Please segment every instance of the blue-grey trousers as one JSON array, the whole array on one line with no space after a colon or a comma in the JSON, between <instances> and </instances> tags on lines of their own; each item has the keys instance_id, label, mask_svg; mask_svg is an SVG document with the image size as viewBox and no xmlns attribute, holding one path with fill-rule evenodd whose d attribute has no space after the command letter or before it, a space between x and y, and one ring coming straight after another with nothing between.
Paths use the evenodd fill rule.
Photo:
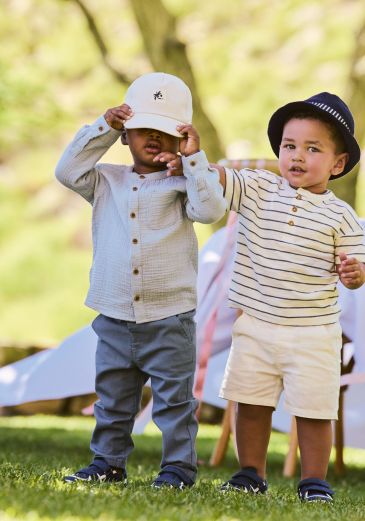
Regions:
<instances>
[{"instance_id":1,"label":"blue-grey trousers","mask_svg":"<svg viewBox=\"0 0 365 521\"><path fill-rule=\"evenodd\" d=\"M131 435L136 415L139 411L143 386L150 377L153 400L152 418L162 433L163 442L161 468L170 465L180 468L194 481L196 474L196 459L195 442L198 428L195 415L197 404L192 392L196 359L194 310L155 321L139 324L99 315L92 324L98 338L96 354L96 392L99 399L94 408L96 423L90 446L96 458L101 457L109 464L118 467L125 467L127 458L134 446Z\"/></svg>"}]
</instances>

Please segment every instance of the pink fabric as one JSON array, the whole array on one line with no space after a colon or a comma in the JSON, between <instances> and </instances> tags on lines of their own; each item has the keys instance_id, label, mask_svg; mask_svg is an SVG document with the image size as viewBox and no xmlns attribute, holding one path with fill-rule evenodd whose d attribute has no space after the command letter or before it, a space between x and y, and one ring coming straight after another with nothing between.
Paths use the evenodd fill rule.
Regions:
<instances>
[{"instance_id":1,"label":"pink fabric","mask_svg":"<svg viewBox=\"0 0 365 521\"><path fill-rule=\"evenodd\" d=\"M365 373L350 373L342 376L340 381L342 386L354 384L358 384L365 383Z\"/></svg>"},{"instance_id":2,"label":"pink fabric","mask_svg":"<svg viewBox=\"0 0 365 521\"><path fill-rule=\"evenodd\" d=\"M235 213L231 212L227 221L225 246L221 257L217 267L215 276L211 279L210 283L207 287L205 293L201 298L206 298L207 294L211 291L215 293L213 298L214 304L211 308L210 313L203 328L203 340L199 350L198 365L195 383L194 394L198 400L202 400L205 379L206 377L208 363L211 353L213 342L213 338L216 328L218 311L226 299L227 295L228 287L230 281L225 276L225 267L232 254L235 237L236 224L237 218Z\"/></svg>"}]
</instances>

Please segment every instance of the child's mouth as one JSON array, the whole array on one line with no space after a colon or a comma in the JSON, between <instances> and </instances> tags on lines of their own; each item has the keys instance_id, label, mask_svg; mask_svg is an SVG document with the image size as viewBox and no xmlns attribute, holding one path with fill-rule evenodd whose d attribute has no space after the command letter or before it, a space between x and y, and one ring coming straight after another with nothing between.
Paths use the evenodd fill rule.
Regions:
<instances>
[{"instance_id":1,"label":"child's mouth","mask_svg":"<svg viewBox=\"0 0 365 521\"><path fill-rule=\"evenodd\" d=\"M305 170L300 167L292 167L288 170L292 173L297 174L301 174L305 173Z\"/></svg>"},{"instance_id":2,"label":"child's mouth","mask_svg":"<svg viewBox=\"0 0 365 521\"><path fill-rule=\"evenodd\" d=\"M161 146L157 144L147 144L145 147L145 149L148 153L156 155L160 153L161 151Z\"/></svg>"}]
</instances>

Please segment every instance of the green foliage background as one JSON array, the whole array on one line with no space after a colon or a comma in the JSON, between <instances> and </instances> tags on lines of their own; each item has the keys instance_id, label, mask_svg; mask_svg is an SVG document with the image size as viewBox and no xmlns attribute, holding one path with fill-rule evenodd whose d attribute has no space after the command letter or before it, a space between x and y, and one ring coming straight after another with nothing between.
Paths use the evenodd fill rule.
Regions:
<instances>
[{"instance_id":1,"label":"green foliage background","mask_svg":"<svg viewBox=\"0 0 365 521\"><path fill-rule=\"evenodd\" d=\"M104 65L78 6L72 0L3 0L0 4L0 235L0 338L12 342L41 343L52 345L91 320L95 314L82 305L88 284L88 271L91 259L90 230L90 209L85 202L54 181L53 171L62 150L80 126L91 122L109 107L120 104L126 88L118 83ZM277 2L266 0L225 0L224 4L207 0L165 0L165 6L178 17L178 36L188 44L188 51L205 108L217 128L229 155L249 157L273 157L266 138L266 122L275 107L290 100L304 98L320 91L327 90L345 96L356 33L365 16L364 0L284 0ZM133 78L150 70L128 0L84 0L98 23L109 50L113 65ZM113 162L129 162L128 151L117 143L105 158ZM197 227L201 245L210 233L209 227ZM358 193L358 213L365 215L365 208L360 204L363 182L361 177Z\"/></svg>"}]
</instances>

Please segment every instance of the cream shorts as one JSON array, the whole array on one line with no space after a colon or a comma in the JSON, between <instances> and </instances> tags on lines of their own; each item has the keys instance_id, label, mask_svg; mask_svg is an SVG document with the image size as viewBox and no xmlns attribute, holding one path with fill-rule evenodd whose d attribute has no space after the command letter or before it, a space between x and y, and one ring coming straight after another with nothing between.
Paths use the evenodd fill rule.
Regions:
<instances>
[{"instance_id":1,"label":"cream shorts","mask_svg":"<svg viewBox=\"0 0 365 521\"><path fill-rule=\"evenodd\" d=\"M285 397L284 406L291 414L300 417L318 419L337 419L340 383L342 337L340 324L298 327L277 325L266 322L244 313L235 322L232 335L233 340L220 393L220 397L237 402L276 408L282 390Z\"/></svg>"}]
</instances>

